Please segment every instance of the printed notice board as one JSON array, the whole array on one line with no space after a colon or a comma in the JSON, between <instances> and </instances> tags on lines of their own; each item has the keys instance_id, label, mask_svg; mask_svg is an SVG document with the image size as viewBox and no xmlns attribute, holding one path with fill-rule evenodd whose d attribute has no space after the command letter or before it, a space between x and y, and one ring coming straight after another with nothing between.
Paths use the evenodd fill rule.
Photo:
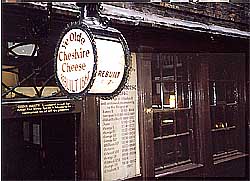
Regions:
<instances>
[{"instance_id":1,"label":"printed notice board","mask_svg":"<svg viewBox=\"0 0 250 181\"><path fill-rule=\"evenodd\" d=\"M101 172L102 180L117 180L135 177L140 175L139 131L138 120L138 108L137 85L137 80L136 63L135 54L132 54L132 68L128 82L125 87L119 95L110 100L100 100L100 129L101 151Z\"/></svg>"}]
</instances>

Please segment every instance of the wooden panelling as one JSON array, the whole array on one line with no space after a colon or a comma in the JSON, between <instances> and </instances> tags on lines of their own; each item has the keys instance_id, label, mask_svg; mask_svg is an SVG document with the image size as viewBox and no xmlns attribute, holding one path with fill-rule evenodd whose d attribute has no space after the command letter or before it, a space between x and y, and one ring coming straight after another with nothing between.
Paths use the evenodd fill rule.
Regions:
<instances>
[{"instance_id":1,"label":"wooden panelling","mask_svg":"<svg viewBox=\"0 0 250 181\"><path fill-rule=\"evenodd\" d=\"M152 49L148 47L141 47L139 50L140 53L137 54L138 79L138 83L139 105L139 114L140 136L141 155L141 159L142 175L143 179L148 180L152 179L154 176L154 156L153 149L154 151L153 145L154 147L153 138L153 118L151 106L152 106L152 95L151 74L151 65L152 53L149 53ZM148 53L143 53L146 52Z\"/></svg>"},{"instance_id":2,"label":"wooden panelling","mask_svg":"<svg viewBox=\"0 0 250 181\"><path fill-rule=\"evenodd\" d=\"M200 139L198 145L199 143L199 162L203 164L204 166L205 176L211 175L213 173L212 168L212 151L211 134L211 130L210 132L211 126L210 116L209 97L209 84L208 80L209 78L208 65L205 61L197 65L196 70L196 82L195 101L195 105L196 115L195 113L197 128L196 130L198 134L197 134ZM202 60L202 57L198 57L201 58Z\"/></svg>"},{"instance_id":3,"label":"wooden panelling","mask_svg":"<svg viewBox=\"0 0 250 181\"><path fill-rule=\"evenodd\" d=\"M96 180L101 177L100 176L100 151L99 132L98 113L98 109L96 99L96 97L92 96L88 97L85 97L82 102L82 115L80 123L80 172L79 176L81 180Z\"/></svg>"}]
</instances>

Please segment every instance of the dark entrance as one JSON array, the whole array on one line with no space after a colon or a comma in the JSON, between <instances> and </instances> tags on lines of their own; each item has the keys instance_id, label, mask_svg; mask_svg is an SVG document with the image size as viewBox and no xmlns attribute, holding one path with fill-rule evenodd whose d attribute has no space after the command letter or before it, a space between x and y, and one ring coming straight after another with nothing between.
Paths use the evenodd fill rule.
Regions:
<instances>
[{"instance_id":1,"label":"dark entrance","mask_svg":"<svg viewBox=\"0 0 250 181\"><path fill-rule=\"evenodd\" d=\"M36 116L2 120L2 179L11 179L20 180L24 179L55 180L60 180L65 179L70 180L74 180L77 172L76 164L77 158L77 144L78 130L77 132L80 116L79 114L59 114L61 115L43 116Z\"/></svg>"}]
</instances>

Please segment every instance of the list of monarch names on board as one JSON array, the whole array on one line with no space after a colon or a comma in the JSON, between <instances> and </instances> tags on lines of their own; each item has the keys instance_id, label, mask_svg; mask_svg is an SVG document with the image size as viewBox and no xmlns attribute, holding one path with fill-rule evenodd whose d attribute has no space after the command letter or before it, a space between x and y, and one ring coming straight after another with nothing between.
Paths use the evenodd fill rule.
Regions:
<instances>
[{"instance_id":1,"label":"list of monarch names on board","mask_svg":"<svg viewBox=\"0 0 250 181\"><path fill-rule=\"evenodd\" d=\"M100 100L100 127L101 149L101 158L102 180L115 180L120 179L131 178L139 174L140 174L139 163L139 146L138 115L137 91L136 76L135 63L134 64L130 78L127 84L119 95L110 100Z\"/></svg>"}]
</instances>

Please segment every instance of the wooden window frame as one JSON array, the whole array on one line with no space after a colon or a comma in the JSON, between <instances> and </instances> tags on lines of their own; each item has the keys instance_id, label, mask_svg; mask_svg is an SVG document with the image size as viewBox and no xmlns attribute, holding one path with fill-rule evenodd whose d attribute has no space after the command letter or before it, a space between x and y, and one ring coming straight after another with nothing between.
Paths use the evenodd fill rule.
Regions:
<instances>
[{"instance_id":1,"label":"wooden window frame","mask_svg":"<svg viewBox=\"0 0 250 181\"><path fill-rule=\"evenodd\" d=\"M155 171L160 171L166 169L171 169L177 166L187 165L195 162L195 156L194 152L195 146L194 142L193 121L192 95L193 89L193 80L191 78L190 61L184 60L183 62L187 63L186 69L187 73L187 78L185 81L177 79L177 64L179 60L175 58L178 57L178 54L172 55L174 54L165 54L168 55L173 56L174 80L164 80L163 75L163 70L162 66L160 66L160 76L158 80L154 80L152 75L152 84L156 83L160 84L160 98L161 105L159 106L152 105L153 110L153 114L157 116L160 121L160 127L159 125L160 133L159 137L154 136L154 144L159 140L161 149L160 154L160 158L161 162L158 167L155 164ZM178 99L178 93L177 86L181 84L187 84L188 107L178 107L178 100L175 100L175 107L169 108L168 105L164 104L164 95L163 87L165 83L174 84L174 90L176 99ZM175 163L167 164L162 161L162 156L164 152L162 148L164 144L162 142L170 139L174 139L174 149ZM169 135L162 135L162 116L166 113L173 113L174 117L173 122L174 126L174 133ZM177 147L178 139L183 140L187 139L188 151L188 159L184 160L178 160L177 155L177 151L178 153ZM187 123L186 132L177 133L177 125L178 119L176 119L176 115L181 112L185 114L189 114L186 119L187 119ZM163 65L163 60L159 58L157 61L160 65ZM152 74L154 70L152 65ZM158 56L162 56L159 53ZM156 63L153 60L152 63ZM183 104L184 106L184 101Z\"/></svg>"},{"instance_id":2,"label":"wooden window frame","mask_svg":"<svg viewBox=\"0 0 250 181\"><path fill-rule=\"evenodd\" d=\"M211 93L211 86L209 88L210 100L210 113L212 144L212 148L213 160L215 164L220 162L231 157L234 157L238 155L242 155L240 143L237 143L237 137L241 134L239 134L241 127L241 118L240 114L241 114L239 110L241 105L239 92L244 86L240 79L241 73L238 72L237 76L233 78L227 77L223 73L223 77L216 77L214 70L218 64L210 62L209 67L209 86L214 83L215 87L215 93ZM227 84L230 84L234 86L234 93L237 94L233 102L230 100L228 100L227 93ZM221 117L222 119L220 127L217 120L216 122L216 111L217 107L221 109ZM223 98L219 100L217 95L219 87L216 87L217 84L221 84L223 85L221 89L223 93ZM219 136L223 136L224 140L223 145L218 144L216 140L218 140L215 135ZM229 121L227 118L229 114L236 114L236 120L232 123L233 118ZM211 105L211 94L213 94L212 98L216 97L216 98ZM230 139L225 139L231 137L234 139L232 144ZM238 66L242 66L240 62L236 62ZM233 64L226 65L232 67L235 63L234 61ZM236 110L226 111L232 108ZM223 72L230 70L221 70ZM212 115L212 114L215 114L214 119ZM217 149L220 145L221 149ZM215 110L214 113L212 113L212 110ZM214 123L216 125L213 125L213 121ZM231 121L231 123L228 122Z\"/></svg>"}]
</instances>

